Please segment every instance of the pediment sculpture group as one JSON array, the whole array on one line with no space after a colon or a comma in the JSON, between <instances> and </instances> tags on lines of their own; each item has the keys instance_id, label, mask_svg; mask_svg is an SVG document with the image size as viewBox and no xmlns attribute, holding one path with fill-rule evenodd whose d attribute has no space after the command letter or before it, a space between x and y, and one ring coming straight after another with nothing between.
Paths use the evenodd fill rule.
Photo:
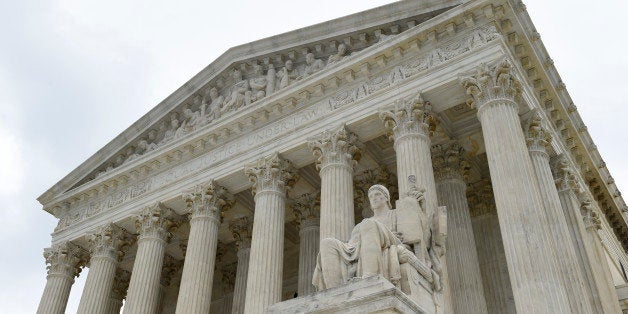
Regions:
<instances>
[{"instance_id":1,"label":"pediment sculpture group","mask_svg":"<svg viewBox=\"0 0 628 314\"><path fill-rule=\"evenodd\" d=\"M180 114L176 112L171 114L169 123L164 121L158 130L152 130L134 146L130 146L103 170L97 173L96 178L116 167L135 159L173 140L180 138L201 128L225 114L235 111L291 85L342 60L350 55L346 44L339 44L336 53L329 56L326 62L315 57L314 53L310 52L305 54L305 62L297 67L292 60L288 59L281 70L276 70L270 62L264 75L262 65L254 64L252 74L245 78L241 70L236 68L232 73L232 86L228 87L221 94L216 87L210 88L206 95L195 100L198 109L194 111L190 105L186 106Z\"/></svg>"},{"instance_id":2,"label":"pediment sculpture group","mask_svg":"<svg viewBox=\"0 0 628 314\"><path fill-rule=\"evenodd\" d=\"M446 212L444 208L426 209L423 195L424 191L417 188L411 175L409 189L396 203L396 209L392 209L389 190L381 184L373 185L367 193L374 216L364 219L353 228L349 241L345 242L332 238L322 239L313 278L313 284L319 291L339 286L348 282L355 278L364 278L378 275L384 277L404 292L408 293L407 283L418 274L429 287L430 293L436 294L442 292L443 282L443 271L441 261L445 252L446 232ZM414 275L407 273L414 271Z\"/></svg>"}]
</instances>

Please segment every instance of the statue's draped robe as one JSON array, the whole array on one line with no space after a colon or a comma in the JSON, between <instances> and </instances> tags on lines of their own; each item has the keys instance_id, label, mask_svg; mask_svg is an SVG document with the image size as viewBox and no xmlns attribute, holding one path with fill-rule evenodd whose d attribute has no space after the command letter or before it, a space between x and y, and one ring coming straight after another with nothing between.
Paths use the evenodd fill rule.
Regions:
<instances>
[{"instance_id":1,"label":"statue's draped robe","mask_svg":"<svg viewBox=\"0 0 628 314\"><path fill-rule=\"evenodd\" d=\"M344 283L349 279L355 277L366 277L380 275L397 285L401 277L398 251L405 249L396 233L396 213L393 209L378 217L366 218L353 228L349 243L344 243L338 239L328 238L322 240L320 246L320 252L317 258L317 264L313 277L313 284L319 291L335 287Z\"/></svg>"}]
</instances>

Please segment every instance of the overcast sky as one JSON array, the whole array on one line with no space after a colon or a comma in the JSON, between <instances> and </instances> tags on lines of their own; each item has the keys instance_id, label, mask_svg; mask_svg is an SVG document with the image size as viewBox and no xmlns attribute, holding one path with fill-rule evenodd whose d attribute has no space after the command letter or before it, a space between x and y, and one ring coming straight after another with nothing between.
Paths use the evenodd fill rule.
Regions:
<instances>
[{"instance_id":1,"label":"overcast sky","mask_svg":"<svg viewBox=\"0 0 628 314\"><path fill-rule=\"evenodd\" d=\"M50 235L57 221L41 209L36 198L230 47L244 43L392 2L371 0L258 1L100 1L0 1L0 221L4 224L0 230L0 303L4 313L35 313L45 282L45 266L41 251L50 244ZM628 185L628 166L623 162L628 151L628 109L623 93L627 89L628 57L624 22L628 8L627 1L568 1L529 0L525 2L539 33L610 170L621 190ZM86 274L85 270L73 287L67 313L75 313Z\"/></svg>"}]
</instances>

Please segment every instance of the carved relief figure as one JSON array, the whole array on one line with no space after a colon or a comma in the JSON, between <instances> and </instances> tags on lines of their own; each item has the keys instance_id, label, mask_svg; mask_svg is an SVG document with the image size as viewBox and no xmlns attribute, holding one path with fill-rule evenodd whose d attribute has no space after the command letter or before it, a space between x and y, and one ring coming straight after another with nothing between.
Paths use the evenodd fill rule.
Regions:
<instances>
[{"instance_id":1,"label":"carved relief figure","mask_svg":"<svg viewBox=\"0 0 628 314\"><path fill-rule=\"evenodd\" d=\"M288 59L285 63L284 67L278 74L278 75L280 79L279 89L282 89L286 87L291 84L291 82L297 79L298 75L296 71L293 66L293 61Z\"/></svg>"},{"instance_id":2,"label":"carved relief figure","mask_svg":"<svg viewBox=\"0 0 628 314\"><path fill-rule=\"evenodd\" d=\"M170 129L169 127L164 133L164 135L160 143L161 144L166 143L171 140L175 138L175 135L180 126L180 125L177 114L173 114L171 117Z\"/></svg>"},{"instance_id":3,"label":"carved relief figure","mask_svg":"<svg viewBox=\"0 0 628 314\"><path fill-rule=\"evenodd\" d=\"M250 104L251 100L251 92L249 89L249 81L242 78L241 70L234 69L233 75L234 83L229 96L230 97L225 100L225 104L223 108L222 113L230 111L236 110L246 105Z\"/></svg>"},{"instance_id":4,"label":"carved relief figure","mask_svg":"<svg viewBox=\"0 0 628 314\"><path fill-rule=\"evenodd\" d=\"M224 101L224 97L218 93L217 89L213 86L210 90L209 95L211 100L211 104L209 105L209 109L206 116L208 121L209 122L215 119L218 119L221 115L222 108Z\"/></svg>"},{"instance_id":5,"label":"carved relief figure","mask_svg":"<svg viewBox=\"0 0 628 314\"><path fill-rule=\"evenodd\" d=\"M338 49L337 53L330 56L329 57L327 62L327 66L333 65L332 64L340 61L346 57L348 57L346 55L347 49L345 44L340 44L338 47Z\"/></svg>"},{"instance_id":6,"label":"carved relief figure","mask_svg":"<svg viewBox=\"0 0 628 314\"><path fill-rule=\"evenodd\" d=\"M267 85L267 78L263 75L261 66L257 65L254 65L254 77L248 81L252 91L251 101L256 101L266 96L265 90Z\"/></svg>"},{"instance_id":7,"label":"carved relief figure","mask_svg":"<svg viewBox=\"0 0 628 314\"><path fill-rule=\"evenodd\" d=\"M307 53L306 56L306 63L303 77L306 77L315 73L321 70L325 67L325 65L323 61L315 58L313 53Z\"/></svg>"},{"instance_id":8,"label":"carved relief figure","mask_svg":"<svg viewBox=\"0 0 628 314\"><path fill-rule=\"evenodd\" d=\"M429 214L423 206L423 192L413 186L398 203L399 209L392 209L389 192L383 185L373 185L368 192L369 201L373 211L373 216L365 219L354 227L349 242L345 243L339 240L331 238L323 239L320 244L320 252L317 258L317 264L313 277L313 284L319 291L339 286L352 278L363 278L380 274L398 287L403 279L402 264L408 264L425 279L433 285L433 290L441 291L442 270L440 266L440 259L444 253L445 230L439 230L438 225L442 223L442 216ZM413 245L416 253L411 250ZM425 241L427 245L420 244Z\"/></svg>"}]
</instances>

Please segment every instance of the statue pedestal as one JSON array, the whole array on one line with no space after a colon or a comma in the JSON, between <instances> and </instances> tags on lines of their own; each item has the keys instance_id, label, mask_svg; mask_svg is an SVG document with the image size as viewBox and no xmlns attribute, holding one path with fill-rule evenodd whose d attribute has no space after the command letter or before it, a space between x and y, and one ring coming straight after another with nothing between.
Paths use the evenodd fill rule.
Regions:
<instances>
[{"instance_id":1,"label":"statue pedestal","mask_svg":"<svg viewBox=\"0 0 628 314\"><path fill-rule=\"evenodd\" d=\"M428 313L387 280L379 276L360 279L354 279L350 283L334 288L325 290L301 297L274 304L268 309L268 313L372 313Z\"/></svg>"}]
</instances>

